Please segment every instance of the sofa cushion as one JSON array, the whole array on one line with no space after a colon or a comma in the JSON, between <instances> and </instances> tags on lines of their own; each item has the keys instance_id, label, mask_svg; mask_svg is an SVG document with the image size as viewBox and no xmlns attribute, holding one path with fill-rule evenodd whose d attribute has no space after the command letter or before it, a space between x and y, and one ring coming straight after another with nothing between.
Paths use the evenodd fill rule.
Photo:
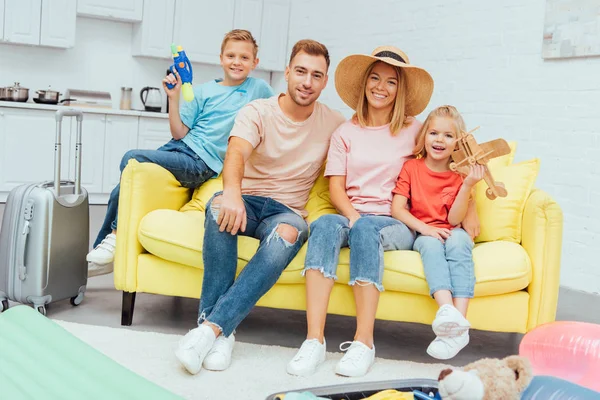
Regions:
<instances>
[{"instance_id":1,"label":"sofa cushion","mask_svg":"<svg viewBox=\"0 0 600 400\"><path fill-rule=\"evenodd\" d=\"M493 200L488 199L486 195L487 184L483 181L479 182L476 187L476 198L477 210L481 224L480 233L474 241L483 242L502 240L511 241L517 243L521 243L522 218L525 205L537 177L539 169L539 160L538 158L498 168L491 170L494 180L503 183L508 193L506 197L499 197Z\"/></svg>"},{"instance_id":2,"label":"sofa cushion","mask_svg":"<svg viewBox=\"0 0 600 400\"><path fill-rule=\"evenodd\" d=\"M138 239L146 251L166 260L198 268L203 268L202 253L204 213L197 211L180 212L172 210L155 210L146 215L141 221L138 233ZM531 279L531 267L529 257L523 248L518 244L506 241L476 244L473 252L477 281L475 292L476 296L484 296L515 292L528 286ZM394 251L384 253L385 272L383 284L386 290L428 295L429 291L425 279L421 259L418 253L413 251ZM279 283L286 284L303 283L305 279L301 276L307 247L306 243L281 276ZM240 237L238 246L239 272L257 250L259 242L254 238ZM349 279L349 249L342 249L337 274L339 283L347 283Z\"/></svg>"}]
</instances>

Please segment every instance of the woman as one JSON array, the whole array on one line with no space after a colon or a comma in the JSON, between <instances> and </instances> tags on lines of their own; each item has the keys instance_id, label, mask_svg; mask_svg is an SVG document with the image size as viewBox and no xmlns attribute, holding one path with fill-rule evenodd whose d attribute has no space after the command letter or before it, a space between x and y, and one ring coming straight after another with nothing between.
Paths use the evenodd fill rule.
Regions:
<instances>
[{"instance_id":1,"label":"woman","mask_svg":"<svg viewBox=\"0 0 600 400\"><path fill-rule=\"evenodd\" d=\"M336 89L342 100L356 112L352 119L341 125L332 136L325 173L330 178L329 187L332 202L340 214L325 215L311 225L304 271L306 278L308 337L287 367L287 372L293 375L308 376L325 360L325 346L324 329L330 293L337 278L336 274L340 249L350 246L350 276L349 285L353 286L356 309L357 327L353 342L344 342L339 348L347 352L335 367L336 374L347 376L361 376L366 374L374 361L373 329L383 277L383 252L387 250L411 250L416 234L405 225L391 216L392 191L404 161L412 157L416 137L422 124L414 118L426 108L433 90L433 79L424 69L411 65L405 53L395 47L386 46L376 48L371 55L351 55L342 60L335 71Z\"/></svg>"}]
</instances>

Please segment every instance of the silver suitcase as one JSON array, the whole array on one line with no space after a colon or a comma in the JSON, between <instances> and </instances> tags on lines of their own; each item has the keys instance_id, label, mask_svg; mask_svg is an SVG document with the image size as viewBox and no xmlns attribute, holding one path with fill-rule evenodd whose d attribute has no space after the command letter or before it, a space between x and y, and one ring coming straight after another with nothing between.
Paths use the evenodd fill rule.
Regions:
<instances>
[{"instance_id":1,"label":"silver suitcase","mask_svg":"<svg viewBox=\"0 0 600 400\"><path fill-rule=\"evenodd\" d=\"M59 110L56 114L56 136L54 166L54 180L40 183L20 185L12 190L9 194L5 208L0 233L0 290L1 312L9 307L9 300L32 305L42 314L46 314L46 304L70 298L73 305L80 305L86 289L88 265L86 259L89 243L89 206L87 191L81 187L82 113L74 110ZM75 159L76 181L60 181L61 151L61 130L63 116L73 116L77 118L77 129Z\"/></svg>"}]
</instances>

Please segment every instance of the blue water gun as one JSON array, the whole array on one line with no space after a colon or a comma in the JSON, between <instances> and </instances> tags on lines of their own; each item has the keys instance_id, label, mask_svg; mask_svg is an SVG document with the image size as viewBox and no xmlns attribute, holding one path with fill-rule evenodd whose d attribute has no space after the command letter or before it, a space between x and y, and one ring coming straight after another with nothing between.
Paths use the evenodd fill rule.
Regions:
<instances>
[{"instance_id":1,"label":"blue water gun","mask_svg":"<svg viewBox=\"0 0 600 400\"><path fill-rule=\"evenodd\" d=\"M182 46L177 46L173 43L171 46L171 50L174 63L170 68L172 71L176 69L182 81L182 91L184 100L188 102L192 101L194 98L194 94L192 86L192 81L193 77L192 66ZM167 84L168 89L173 89L176 85L168 83Z\"/></svg>"}]
</instances>

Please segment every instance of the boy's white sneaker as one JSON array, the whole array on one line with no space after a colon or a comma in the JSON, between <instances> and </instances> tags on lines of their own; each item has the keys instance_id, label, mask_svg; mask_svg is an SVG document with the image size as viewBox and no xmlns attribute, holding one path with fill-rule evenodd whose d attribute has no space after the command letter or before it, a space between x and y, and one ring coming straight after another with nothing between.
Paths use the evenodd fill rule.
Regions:
<instances>
[{"instance_id":1,"label":"boy's white sneaker","mask_svg":"<svg viewBox=\"0 0 600 400\"><path fill-rule=\"evenodd\" d=\"M190 374L196 374L201 370L203 361L211 349L216 339L212 329L209 325L203 324L198 327L188 332L180 341L177 349L175 353L176 356L181 363Z\"/></svg>"},{"instance_id":2,"label":"boy's white sneaker","mask_svg":"<svg viewBox=\"0 0 600 400\"><path fill-rule=\"evenodd\" d=\"M90 263L98 265L104 265L108 264L113 263L116 244L116 235L112 233L107 235L97 247L87 254L86 260Z\"/></svg>"},{"instance_id":3,"label":"boy's white sneaker","mask_svg":"<svg viewBox=\"0 0 600 400\"><path fill-rule=\"evenodd\" d=\"M316 372L317 367L325 361L326 355L326 343L324 338L321 344L318 339L306 339L294 357L287 365L287 373L292 375L301 376L308 376Z\"/></svg>"},{"instance_id":4,"label":"boy's white sneaker","mask_svg":"<svg viewBox=\"0 0 600 400\"><path fill-rule=\"evenodd\" d=\"M203 362L203 367L208 370L217 371L221 371L227 369L231 363L232 351L234 346L235 340L234 334L227 337L220 335L215 341L212 347Z\"/></svg>"},{"instance_id":5,"label":"boy's white sneaker","mask_svg":"<svg viewBox=\"0 0 600 400\"><path fill-rule=\"evenodd\" d=\"M351 377L356 377L365 375L368 371L374 362L375 356L375 346L371 349L363 343L358 341L351 342L345 342L340 345L340 350L347 352L338 363L335 369L336 374ZM349 344L349 347L344 348L343 346Z\"/></svg>"},{"instance_id":6,"label":"boy's white sneaker","mask_svg":"<svg viewBox=\"0 0 600 400\"><path fill-rule=\"evenodd\" d=\"M112 273L114 268L114 264L113 263L103 264L105 265L100 265L93 263L88 263L88 278Z\"/></svg>"},{"instance_id":7,"label":"boy's white sneaker","mask_svg":"<svg viewBox=\"0 0 600 400\"><path fill-rule=\"evenodd\" d=\"M462 315L458 309L451 305L446 304L440 307L432 324L432 328L436 336L457 336L469 330L471 326L467 319Z\"/></svg>"},{"instance_id":8,"label":"boy's white sneaker","mask_svg":"<svg viewBox=\"0 0 600 400\"><path fill-rule=\"evenodd\" d=\"M461 335L453 336L437 336L427 348L427 352L431 357L442 360L450 359L456 356L469 342L469 332L465 330Z\"/></svg>"}]
</instances>

